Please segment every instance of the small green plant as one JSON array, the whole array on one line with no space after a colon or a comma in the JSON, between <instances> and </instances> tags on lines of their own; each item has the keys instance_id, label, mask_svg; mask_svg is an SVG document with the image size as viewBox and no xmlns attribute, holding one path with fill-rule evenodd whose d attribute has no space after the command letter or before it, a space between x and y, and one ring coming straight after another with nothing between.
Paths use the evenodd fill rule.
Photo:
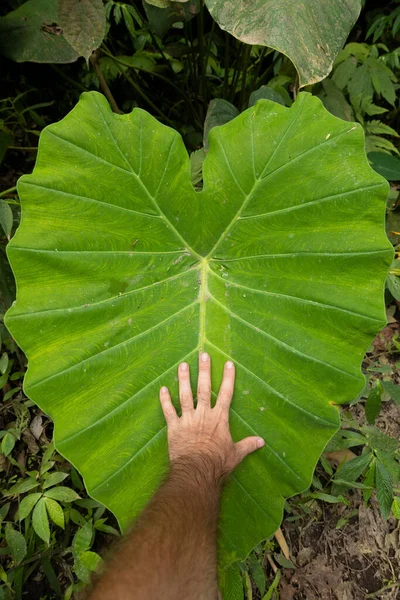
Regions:
<instances>
[{"instance_id":1,"label":"small green plant","mask_svg":"<svg viewBox=\"0 0 400 600\"><path fill-rule=\"evenodd\" d=\"M388 64L388 48L382 44L369 45L365 43L349 43L339 54L334 64L332 75L322 82L323 91L319 94L326 107L335 115L351 121L355 119L363 125L366 137L366 152L381 151L399 153L392 141L383 136L399 137L397 131L382 121L380 116L386 113L395 105L396 97L396 75ZM382 99L386 102L388 107L382 106Z\"/></svg>"}]
</instances>

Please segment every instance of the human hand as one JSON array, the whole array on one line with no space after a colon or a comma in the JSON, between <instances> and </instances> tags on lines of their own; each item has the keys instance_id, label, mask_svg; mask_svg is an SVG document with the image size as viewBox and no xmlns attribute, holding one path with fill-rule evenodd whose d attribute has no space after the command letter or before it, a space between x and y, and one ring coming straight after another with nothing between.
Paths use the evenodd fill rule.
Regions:
<instances>
[{"instance_id":1,"label":"human hand","mask_svg":"<svg viewBox=\"0 0 400 600\"><path fill-rule=\"evenodd\" d=\"M229 410L234 390L235 370L233 363L229 361L225 364L222 382L215 406L211 409L211 361L208 353L202 353L199 358L199 371L197 393L197 404L195 408L190 383L189 365L185 363L180 364L178 370L180 404L182 409L182 416L178 417L168 390L165 386L160 389L160 400L163 412L167 423L169 452L172 463L186 458L205 459L207 463L212 465L215 474L218 479L231 472L247 455L265 445L264 439L255 436L247 437L236 443L232 439L229 427Z\"/></svg>"}]
</instances>

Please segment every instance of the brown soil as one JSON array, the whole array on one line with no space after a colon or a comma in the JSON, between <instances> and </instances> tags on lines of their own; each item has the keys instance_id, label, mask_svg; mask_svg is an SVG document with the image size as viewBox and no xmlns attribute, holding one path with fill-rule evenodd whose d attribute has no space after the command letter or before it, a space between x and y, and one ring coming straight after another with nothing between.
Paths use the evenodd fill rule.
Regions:
<instances>
[{"instance_id":1,"label":"brown soil","mask_svg":"<svg viewBox=\"0 0 400 600\"><path fill-rule=\"evenodd\" d=\"M291 556L297 566L296 570L284 569L280 584L280 600L365 600L369 598L387 600L400 600L400 525L392 516L387 522L382 519L375 498L368 506L363 502L361 493L355 489L350 498L350 506L317 502L312 506L312 512L297 522L283 522L282 529L290 549ZM391 402L385 402L375 425L391 436L400 439L400 408ZM361 423L365 415L361 405L355 405L352 411ZM356 514L340 529L336 528L339 519L348 517L353 510Z\"/></svg>"}]
</instances>

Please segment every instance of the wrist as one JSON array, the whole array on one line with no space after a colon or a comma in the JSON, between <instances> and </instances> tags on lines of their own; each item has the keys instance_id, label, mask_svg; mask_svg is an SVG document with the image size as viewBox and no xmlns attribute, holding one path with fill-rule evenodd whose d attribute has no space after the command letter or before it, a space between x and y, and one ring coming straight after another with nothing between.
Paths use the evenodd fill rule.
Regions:
<instances>
[{"instance_id":1,"label":"wrist","mask_svg":"<svg viewBox=\"0 0 400 600\"><path fill-rule=\"evenodd\" d=\"M223 478L225 474L222 467L222 462L218 456L211 456L205 453L193 453L189 455L182 455L175 458L171 459L171 476L181 478L185 481L185 484L192 483L194 487L205 486L220 489Z\"/></svg>"}]
</instances>

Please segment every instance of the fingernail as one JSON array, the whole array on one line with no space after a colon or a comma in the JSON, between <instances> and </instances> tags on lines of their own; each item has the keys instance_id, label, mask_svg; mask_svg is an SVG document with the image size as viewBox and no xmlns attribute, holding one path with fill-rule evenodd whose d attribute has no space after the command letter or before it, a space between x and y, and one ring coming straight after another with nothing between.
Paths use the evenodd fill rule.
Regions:
<instances>
[{"instance_id":1,"label":"fingernail","mask_svg":"<svg viewBox=\"0 0 400 600\"><path fill-rule=\"evenodd\" d=\"M228 369L232 369L233 367L234 366L232 361L228 361L227 363L226 361L226 368Z\"/></svg>"},{"instance_id":2,"label":"fingernail","mask_svg":"<svg viewBox=\"0 0 400 600\"><path fill-rule=\"evenodd\" d=\"M184 362L185 363L181 363L180 365L180 369L181 371L185 371L188 370L188 364Z\"/></svg>"},{"instance_id":3,"label":"fingernail","mask_svg":"<svg viewBox=\"0 0 400 600\"><path fill-rule=\"evenodd\" d=\"M203 352L200 357L202 362L206 362L208 359L208 354L205 352Z\"/></svg>"},{"instance_id":4,"label":"fingernail","mask_svg":"<svg viewBox=\"0 0 400 600\"><path fill-rule=\"evenodd\" d=\"M160 391L162 392L160 393L165 393L169 390L168 389L166 386L162 386Z\"/></svg>"},{"instance_id":5,"label":"fingernail","mask_svg":"<svg viewBox=\"0 0 400 600\"><path fill-rule=\"evenodd\" d=\"M257 448L260 448L264 446L265 445L265 441L261 438L260 437L257 441Z\"/></svg>"}]
</instances>

